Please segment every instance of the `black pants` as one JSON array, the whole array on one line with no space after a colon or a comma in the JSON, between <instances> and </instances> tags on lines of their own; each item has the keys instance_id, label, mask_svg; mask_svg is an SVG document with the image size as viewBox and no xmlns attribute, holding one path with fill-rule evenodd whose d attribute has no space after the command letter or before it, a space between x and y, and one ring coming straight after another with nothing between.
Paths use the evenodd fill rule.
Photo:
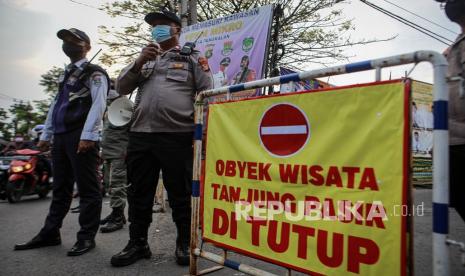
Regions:
<instances>
[{"instance_id":1,"label":"black pants","mask_svg":"<svg viewBox=\"0 0 465 276\"><path fill-rule=\"evenodd\" d=\"M465 145L458 145L449 147L450 161L450 206L455 208L465 222L465 172L464 168L465 160Z\"/></svg>"},{"instance_id":2,"label":"black pants","mask_svg":"<svg viewBox=\"0 0 465 276\"><path fill-rule=\"evenodd\" d=\"M191 206L190 204L193 158L193 149L192 145L193 137L193 133L133 133L129 133L129 139L127 160L128 182L130 185L127 192L127 196L129 208L130 234L130 239L147 238L148 229L152 219L152 210L154 198L160 170L162 171L163 181L168 194L168 199L172 212L172 217L177 226L190 227Z\"/></svg>"},{"instance_id":3,"label":"black pants","mask_svg":"<svg viewBox=\"0 0 465 276\"><path fill-rule=\"evenodd\" d=\"M52 163L54 176L53 187L53 196L49 212L44 225L39 235L45 236L56 235L61 227L64 218L69 210L72 200L74 182L76 181L80 197L80 208L79 221L81 228L77 234L77 239L94 239L99 227L101 209L102 205L102 197L97 180L96 172L97 168L98 145L84 153L77 154L77 150L82 130L78 129L69 133L56 135L54 137L54 142L52 150Z\"/></svg>"}]
</instances>

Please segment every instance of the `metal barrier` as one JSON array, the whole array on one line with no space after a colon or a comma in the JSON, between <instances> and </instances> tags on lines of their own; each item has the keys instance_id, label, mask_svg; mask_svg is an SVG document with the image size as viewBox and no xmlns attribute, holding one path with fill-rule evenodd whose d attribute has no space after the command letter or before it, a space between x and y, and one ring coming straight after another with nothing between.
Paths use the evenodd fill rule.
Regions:
<instances>
[{"instance_id":1,"label":"metal barrier","mask_svg":"<svg viewBox=\"0 0 465 276\"><path fill-rule=\"evenodd\" d=\"M417 51L417 52L337 66L265 79L204 91L197 96L195 103L195 120L194 165L192 191L191 239L190 244L191 251L190 268L190 275L200 275L212 272L223 267L228 267L252 275L275 275L265 271L226 259L226 253L222 256L204 251L199 246L200 181L201 171L202 138L204 103L205 99L211 96L265 87L267 86L312 79L320 77L330 76L376 69L377 77L381 68L425 61L433 64L434 76L433 98L434 102L433 165L433 275L449 275L449 255L448 246L446 241L448 232L449 179L449 172L448 94L446 82L446 73L448 64L444 56L437 52L431 51ZM199 257L218 263L221 267L215 267L198 272L198 261Z\"/></svg>"}]
</instances>

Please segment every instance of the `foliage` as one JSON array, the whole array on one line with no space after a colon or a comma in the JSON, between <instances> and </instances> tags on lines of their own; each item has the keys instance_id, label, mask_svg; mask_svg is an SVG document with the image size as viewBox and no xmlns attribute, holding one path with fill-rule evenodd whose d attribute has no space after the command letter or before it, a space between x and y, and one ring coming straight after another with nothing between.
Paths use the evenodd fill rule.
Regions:
<instances>
[{"instance_id":1,"label":"foliage","mask_svg":"<svg viewBox=\"0 0 465 276\"><path fill-rule=\"evenodd\" d=\"M343 17L341 10L333 7L335 3L342 2L343 0L235 0L228 1L220 0L198 0L197 9L198 21L204 21L247 10L257 7L270 4L280 4L283 10L283 15L278 31L278 40L284 47L284 53L278 57L278 65L284 65L296 69L301 69L310 63L324 65L335 61L348 59L344 52L344 48L359 44L366 44L380 40L352 40L350 34L354 27L351 20ZM131 19L131 23L125 27L119 28L100 26L101 42L109 47L110 51L102 55L100 61L109 66L120 63L127 64L140 52L141 47L147 44L150 40L150 27L143 20L144 16L149 12L157 10L167 2L173 1L143 0L124 0L105 4L101 9L111 16L116 17L125 17Z\"/></svg>"},{"instance_id":2,"label":"foliage","mask_svg":"<svg viewBox=\"0 0 465 276\"><path fill-rule=\"evenodd\" d=\"M11 125L15 135L27 135L29 131L35 124L35 115L33 111L33 107L30 102L20 101L15 101L15 103L9 107L9 111L12 116L12 121Z\"/></svg>"},{"instance_id":3,"label":"foliage","mask_svg":"<svg viewBox=\"0 0 465 276\"><path fill-rule=\"evenodd\" d=\"M58 80L60 76L64 73L64 69L54 66L44 74L41 75L41 79L38 83L45 88L44 89L45 94L49 96L49 100L53 99L58 91Z\"/></svg>"},{"instance_id":4,"label":"foliage","mask_svg":"<svg viewBox=\"0 0 465 276\"><path fill-rule=\"evenodd\" d=\"M0 108L0 134L2 139L7 140L7 141L11 139L11 134L9 130L10 128L9 124L7 122L8 116L7 112L4 108Z\"/></svg>"},{"instance_id":5,"label":"foliage","mask_svg":"<svg viewBox=\"0 0 465 276\"><path fill-rule=\"evenodd\" d=\"M28 135L30 130L36 125L45 123L46 117L52 100L55 96L58 90L58 78L63 72L63 68L53 67L42 75L39 84L44 87L45 94L48 95L48 99L33 101L34 102L20 101L16 101L9 107L8 112L0 107L0 134L3 139L10 140L13 135Z\"/></svg>"}]
</instances>

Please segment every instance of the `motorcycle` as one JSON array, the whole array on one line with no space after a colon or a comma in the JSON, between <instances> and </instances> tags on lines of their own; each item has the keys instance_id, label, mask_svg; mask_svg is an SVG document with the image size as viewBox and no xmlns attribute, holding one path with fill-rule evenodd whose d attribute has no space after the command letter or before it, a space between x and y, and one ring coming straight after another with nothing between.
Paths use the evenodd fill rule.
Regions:
<instances>
[{"instance_id":1,"label":"motorcycle","mask_svg":"<svg viewBox=\"0 0 465 276\"><path fill-rule=\"evenodd\" d=\"M0 159L0 200L4 200L7 199L6 190L8 179L9 174L8 173L11 161L11 157L1 156Z\"/></svg>"},{"instance_id":2,"label":"motorcycle","mask_svg":"<svg viewBox=\"0 0 465 276\"><path fill-rule=\"evenodd\" d=\"M40 151L28 149L24 149L22 150L17 150L10 164L8 182L6 188L6 194L7 198L10 203L15 203L19 201L23 195L29 195L38 194L39 198L45 198L51 189L50 173L51 174L49 167L46 163L47 161L43 159L43 155Z\"/></svg>"}]
</instances>

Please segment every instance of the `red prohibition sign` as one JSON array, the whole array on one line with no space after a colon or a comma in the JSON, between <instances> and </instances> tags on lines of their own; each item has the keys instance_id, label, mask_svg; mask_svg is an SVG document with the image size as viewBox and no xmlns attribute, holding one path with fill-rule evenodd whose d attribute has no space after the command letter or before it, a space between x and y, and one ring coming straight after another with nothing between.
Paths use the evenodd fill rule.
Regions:
<instances>
[{"instance_id":1,"label":"red prohibition sign","mask_svg":"<svg viewBox=\"0 0 465 276\"><path fill-rule=\"evenodd\" d=\"M270 154L279 157L287 157L293 155L302 149L308 141L310 136L310 127L306 115L301 109L294 105L287 103L280 103L271 107L266 111L264 113L259 126L259 133L262 145Z\"/></svg>"}]
</instances>

